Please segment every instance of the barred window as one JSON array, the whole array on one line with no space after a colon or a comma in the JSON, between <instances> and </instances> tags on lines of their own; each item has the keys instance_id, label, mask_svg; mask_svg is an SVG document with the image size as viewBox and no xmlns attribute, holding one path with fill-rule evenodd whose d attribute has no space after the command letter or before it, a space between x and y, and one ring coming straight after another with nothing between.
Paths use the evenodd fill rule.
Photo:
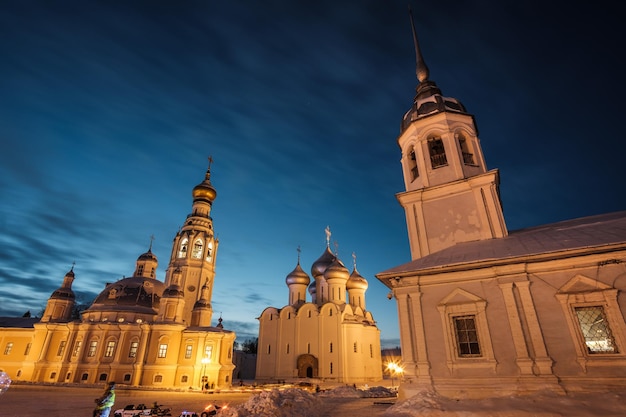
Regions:
<instances>
[{"instance_id":1,"label":"barred window","mask_svg":"<svg viewBox=\"0 0 626 417\"><path fill-rule=\"evenodd\" d=\"M575 311L585 343L588 354L619 353L615 341L613 334L610 328L602 306L587 306L585 307L575 307Z\"/></svg>"},{"instance_id":2,"label":"barred window","mask_svg":"<svg viewBox=\"0 0 626 417\"><path fill-rule=\"evenodd\" d=\"M431 163L432 168L436 168L447 165L447 159L443 142L440 138L437 138L428 140L428 147L430 155Z\"/></svg>"}]
</instances>

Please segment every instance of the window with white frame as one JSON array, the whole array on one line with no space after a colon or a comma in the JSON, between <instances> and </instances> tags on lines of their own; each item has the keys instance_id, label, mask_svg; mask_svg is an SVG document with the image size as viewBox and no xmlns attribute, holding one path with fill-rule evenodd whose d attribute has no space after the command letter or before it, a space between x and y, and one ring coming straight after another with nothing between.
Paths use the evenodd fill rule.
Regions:
<instances>
[{"instance_id":1,"label":"window with white frame","mask_svg":"<svg viewBox=\"0 0 626 417\"><path fill-rule=\"evenodd\" d=\"M166 344L159 344L158 354L158 358L165 358L167 354L168 345Z\"/></svg>"},{"instance_id":2,"label":"window with white frame","mask_svg":"<svg viewBox=\"0 0 626 417\"><path fill-rule=\"evenodd\" d=\"M96 341L91 341L89 347L87 356L90 357L94 357L96 354L97 346L98 342Z\"/></svg>"},{"instance_id":3,"label":"window with white frame","mask_svg":"<svg viewBox=\"0 0 626 417\"><path fill-rule=\"evenodd\" d=\"M192 356L193 349L193 345L189 344L187 344L185 348L185 359L190 359Z\"/></svg>"},{"instance_id":4,"label":"window with white frame","mask_svg":"<svg viewBox=\"0 0 626 417\"><path fill-rule=\"evenodd\" d=\"M137 356L138 346L138 341L135 341L131 342L129 350L129 357L134 358Z\"/></svg>"},{"instance_id":5,"label":"window with white frame","mask_svg":"<svg viewBox=\"0 0 626 417\"><path fill-rule=\"evenodd\" d=\"M113 357L115 351L116 343L115 341L108 341L106 347L104 356L107 357Z\"/></svg>"}]
</instances>

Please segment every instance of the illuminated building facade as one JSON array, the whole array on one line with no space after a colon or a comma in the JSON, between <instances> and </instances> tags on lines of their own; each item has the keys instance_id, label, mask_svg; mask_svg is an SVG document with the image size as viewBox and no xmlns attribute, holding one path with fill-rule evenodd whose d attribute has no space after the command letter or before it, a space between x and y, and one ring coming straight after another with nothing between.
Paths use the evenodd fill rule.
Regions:
<instances>
[{"instance_id":1,"label":"illuminated building facade","mask_svg":"<svg viewBox=\"0 0 626 417\"><path fill-rule=\"evenodd\" d=\"M389 288L397 303L405 379L400 392L405 398L426 387L454 397L504 396L548 390L559 393L570 391L599 391L626 388L626 266L626 211L576 219L510 232L506 228L499 192L498 170L487 170L473 117L458 100L444 96L432 80L416 43L418 85L413 105L404 116L398 142L402 155L402 168L406 190L396 195L405 211L412 261L377 274L377 278Z\"/></svg>"},{"instance_id":2,"label":"illuminated building facade","mask_svg":"<svg viewBox=\"0 0 626 417\"><path fill-rule=\"evenodd\" d=\"M263 382L282 380L294 382L301 378L311 378L319 380L344 383L362 383L382 380L380 332L371 313L366 310L365 293L368 287L367 280L359 274L355 262L351 273L330 249L330 230L326 228L327 242L325 251L312 265L311 270L314 280L301 268L299 258L295 269L285 277L288 288L289 303L282 308L267 307L258 319L260 323L257 357L256 380ZM312 301L306 302L307 290L310 294Z\"/></svg>"},{"instance_id":3,"label":"illuminated building facade","mask_svg":"<svg viewBox=\"0 0 626 417\"><path fill-rule=\"evenodd\" d=\"M156 279L157 259L150 249L138 257L133 275L113 283L109 283L86 310L82 311L80 319L72 319L76 298L71 286L76 276L72 269L65 275L62 285L50 297L41 319L22 318L16 319L4 319L0 322L1 370L7 372L13 380L52 383L81 383L90 384L111 381L132 386L195 388L205 387L218 388L230 386L234 367L232 359L235 334L223 328L221 317L216 326L211 326L212 316L211 300L215 273L215 263L218 241L214 234L210 211L217 192L210 183L210 166L204 181L194 188L192 210L174 239L171 255L164 283Z\"/></svg>"}]
</instances>

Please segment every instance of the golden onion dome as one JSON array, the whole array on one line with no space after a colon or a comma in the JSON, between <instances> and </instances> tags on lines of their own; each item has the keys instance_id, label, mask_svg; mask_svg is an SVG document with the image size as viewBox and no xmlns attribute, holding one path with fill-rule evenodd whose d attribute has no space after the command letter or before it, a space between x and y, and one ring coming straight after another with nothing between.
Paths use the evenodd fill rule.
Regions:
<instances>
[{"instance_id":1,"label":"golden onion dome","mask_svg":"<svg viewBox=\"0 0 626 417\"><path fill-rule=\"evenodd\" d=\"M349 292L349 290L367 290L368 286L368 282L365 278L361 276L355 268L351 274L346 284L346 288Z\"/></svg>"},{"instance_id":2,"label":"golden onion dome","mask_svg":"<svg viewBox=\"0 0 626 417\"><path fill-rule=\"evenodd\" d=\"M212 185L210 181L210 172L208 170L204 181L193 188L192 194L194 202L197 201L206 201L212 203L216 197L216 190Z\"/></svg>"},{"instance_id":3,"label":"golden onion dome","mask_svg":"<svg viewBox=\"0 0 626 417\"><path fill-rule=\"evenodd\" d=\"M324 274L327 268L336 260L336 256L331 252L329 247L327 246L324 252L313 264L311 268L311 273L315 279L316 278Z\"/></svg>"},{"instance_id":4,"label":"golden onion dome","mask_svg":"<svg viewBox=\"0 0 626 417\"><path fill-rule=\"evenodd\" d=\"M312 281L308 287L308 291L311 296L313 296L315 293L316 295L317 286L316 288L316 283L314 280L313 283Z\"/></svg>"},{"instance_id":5,"label":"golden onion dome","mask_svg":"<svg viewBox=\"0 0 626 417\"><path fill-rule=\"evenodd\" d=\"M349 278L350 274L348 270L337 257L334 262L327 268L324 273L324 277L326 281L330 281L336 279L347 281Z\"/></svg>"},{"instance_id":6,"label":"golden onion dome","mask_svg":"<svg viewBox=\"0 0 626 417\"><path fill-rule=\"evenodd\" d=\"M296 267L292 272L287 275L286 279L286 283L288 286L293 285L306 285L308 286L310 282L310 277L306 273L301 267L299 262Z\"/></svg>"}]
</instances>

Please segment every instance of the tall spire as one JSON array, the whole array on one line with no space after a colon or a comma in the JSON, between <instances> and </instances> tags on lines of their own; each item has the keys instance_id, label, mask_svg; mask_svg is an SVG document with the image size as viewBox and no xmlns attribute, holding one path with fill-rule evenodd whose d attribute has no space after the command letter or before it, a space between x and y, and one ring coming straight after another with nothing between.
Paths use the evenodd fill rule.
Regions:
<instances>
[{"instance_id":1,"label":"tall spire","mask_svg":"<svg viewBox=\"0 0 626 417\"><path fill-rule=\"evenodd\" d=\"M410 5L408 7L411 24L415 51L416 57L416 76L419 82L421 83L428 80L429 74L429 70L422 55L420 50L413 17L412 12Z\"/></svg>"},{"instance_id":2,"label":"tall spire","mask_svg":"<svg viewBox=\"0 0 626 417\"><path fill-rule=\"evenodd\" d=\"M429 80L429 70L423 57L420 49L411 8L410 4L408 9L411 25L416 58L416 76L419 84L416 89L416 93L415 102L421 99L432 96L437 94L441 95L441 92L434 82Z\"/></svg>"}]
</instances>

